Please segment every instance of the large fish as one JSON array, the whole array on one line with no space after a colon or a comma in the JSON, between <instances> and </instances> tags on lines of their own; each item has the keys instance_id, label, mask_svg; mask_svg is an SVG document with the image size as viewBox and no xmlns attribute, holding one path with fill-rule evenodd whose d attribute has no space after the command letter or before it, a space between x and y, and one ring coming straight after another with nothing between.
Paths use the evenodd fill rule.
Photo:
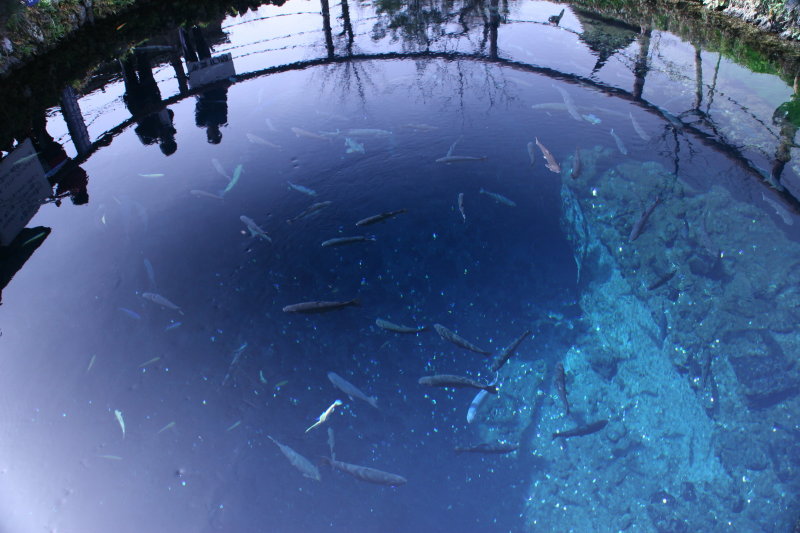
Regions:
<instances>
[{"instance_id":1,"label":"large fish","mask_svg":"<svg viewBox=\"0 0 800 533\"><path fill-rule=\"evenodd\" d=\"M538 140L538 138L535 138L536 145L540 148L545 159L546 163L546 167L551 171L557 173L561 172L560 166L550 151L542 144Z\"/></svg>"},{"instance_id":2,"label":"large fish","mask_svg":"<svg viewBox=\"0 0 800 533\"><path fill-rule=\"evenodd\" d=\"M346 473L356 478L366 482L382 485L393 486L403 485L407 483L407 479L401 476L369 467L361 466L343 462L330 458L324 457L321 460L333 468Z\"/></svg>"},{"instance_id":3,"label":"large fish","mask_svg":"<svg viewBox=\"0 0 800 533\"><path fill-rule=\"evenodd\" d=\"M399 325L391 322L380 318L377 318L375 322L377 326L381 328L386 330L404 334L417 333L424 331L426 328L425 326L407 327L409 326Z\"/></svg>"},{"instance_id":4,"label":"large fish","mask_svg":"<svg viewBox=\"0 0 800 533\"><path fill-rule=\"evenodd\" d=\"M407 212L407 209L397 209L399 210L385 212L365 218L360 220L355 223L356 226L365 226L374 224L394 217L400 214Z\"/></svg>"},{"instance_id":5,"label":"large fish","mask_svg":"<svg viewBox=\"0 0 800 533\"><path fill-rule=\"evenodd\" d=\"M244 215L240 216L241 223L242 221L247 228L249 232L251 237L257 237L268 242L272 242L272 240L258 224L250 218Z\"/></svg>"},{"instance_id":6,"label":"large fish","mask_svg":"<svg viewBox=\"0 0 800 533\"><path fill-rule=\"evenodd\" d=\"M516 351L519 346L526 338L532 334L531 330L526 330L506 348L499 352L492 362L491 369L493 372L497 372L508 360Z\"/></svg>"},{"instance_id":7,"label":"large fish","mask_svg":"<svg viewBox=\"0 0 800 533\"><path fill-rule=\"evenodd\" d=\"M492 198L497 202L504 204L511 207L516 207L517 204L508 198L500 194L485 190L484 188L481 188L479 192Z\"/></svg>"},{"instance_id":8,"label":"large fish","mask_svg":"<svg viewBox=\"0 0 800 533\"><path fill-rule=\"evenodd\" d=\"M645 132L633 115L629 111L629 116L631 120L634 129L641 139L647 142L650 140L650 136Z\"/></svg>"},{"instance_id":9,"label":"large fish","mask_svg":"<svg viewBox=\"0 0 800 533\"><path fill-rule=\"evenodd\" d=\"M367 128L362 128L358 129L349 129L344 132L348 135L358 137L384 137L391 136L392 132L387 130Z\"/></svg>"},{"instance_id":10,"label":"large fish","mask_svg":"<svg viewBox=\"0 0 800 533\"><path fill-rule=\"evenodd\" d=\"M372 241L376 241L376 238L373 236L368 236L359 235L355 236L352 236L335 238L329 239L321 243L321 247L331 247L344 245L359 242Z\"/></svg>"},{"instance_id":11,"label":"large fish","mask_svg":"<svg viewBox=\"0 0 800 533\"><path fill-rule=\"evenodd\" d=\"M346 301L311 301L288 305L283 308L283 312L290 313L304 313L308 314L315 313L321 313L335 310L350 306L354 306L359 305L359 300L357 299Z\"/></svg>"},{"instance_id":12,"label":"large fish","mask_svg":"<svg viewBox=\"0 0 800 533\"><path fill-rule=\"evenodd\" d=\"M319 481L321 480L320 472L316 466L307 459L288 446L283 444L282 444L272 437L268 435L268 438L274 442L278 446L280 450L289 461L291 465L301 472L305 477Z\"/></svg>"},{"instance_id":13,"label":"large fish","mask_svg":"<svg viewBox=\"0 0 800 533\"><path fill-rule=\"evenodd\" d=\"M583 122L583 118L578 111L576 106L570 95L563 89L554 85L554 86L561 94L565 105L568 112L572 118L579 122Z\"/></svg>"},{"instance_id":14,"label":"large fish","mask_svg":"<svg viewBox=\"0 0 800 533\"><path fill-rule=\"evenodd\" d=\"M292 218L287 220L287 223L292 223L299 220L306 218L319 211L331 205L333 201L324 201L322 202L314 203L296 216Z\"/></svg>"},{"instance_id":15,"label":"large fish","mask_svg":"<svg viewBox=\"0 0 800 533\"><path fill-rule=\"evenodd\" d=\"M418 383L422 385L434 387L467 388L471 388L484 390L492 394L497 394L497 388L495 385L483 384L473 379L462 376L443 374L438 375L426 376L419 379Z\"/></svg>"},{"instance_id":16,"label":"large fish","mask_svg":"<svg viewBox=\"0 0 800 533\"><path fill-rule=\"evenodd\" d=\"M438 324L434 324L434 328L439 335L444 339L458 346L468 350L488 356L492 355L492 352L484 350L474 345L442 325L437 323Z\"/></svg>"},{"instance_id":17,"label":"large fish","mask_svg":"<svg viewBox=\"0 0 800 533\"><path fill-rule=\"evenodd\" d=\"M327 377L335 387L346 394L351 398L358 398L368 403L375 408L378 409L377 398L368 396L354 385L343 378L334 372L328 372Z\"/></svg>"},{"instance_id":18,"label":"large fish","mask_svg":"<svg viewBox=\"0 0 800 533\"><path fill-rule=\"evenodd\" d=\"M176 311L183 315L181 308L160 294L149 292L144 292L140 295L144 298L165 308Z\"/></svg>"},{"instance_id":19,"label":"large fish","mask_svg":"<svg viewBox=\"0 0 800 533\"><path fill-rule=\"evenodd\" d=\"M504 454L512 452L519 448L519 444L507 442L492 442L488 443L481 443L476 445L466 446L458 446L453 449L457 453L473 453L496 454Z\"/></svg>"},{"instance_id":20,"label":"large fish","mask_svg":"<svg viewBox=\"0 0 800 533\"><path fill-rule=\"evenodd\" d=\"M608 424L608 420L600 420L595 422L594 422L561 432L554 432L552 435L552 439L561 438L566 438L589 435L597 432L603 429Z\"/></svg>"},{"instance_id":21,"label":"large fish","mask_svg":"<svg viewBox=\"0 0 800 533\"><path fill-rule=\"evenodd\" d=\"M563 364L560 362L555 365L555 374L554 378L556 389L564 407L566 416L570 414L570 408L567 395L565 370Z\"/></svg>"},{"instance_id":22,"label":"large fish","mask_svg":"<svg viewBox=\"0 0 800 533\"><path fill-rule=\"evenodd\" d=\"M644 211L640 217L636 222L632 228L631 232L629 236L629 241L632 242L638 238L641 234L647 221L654 210L661 200L660 196L657 196L653 203Z\"/></svg>"}]
</instances>

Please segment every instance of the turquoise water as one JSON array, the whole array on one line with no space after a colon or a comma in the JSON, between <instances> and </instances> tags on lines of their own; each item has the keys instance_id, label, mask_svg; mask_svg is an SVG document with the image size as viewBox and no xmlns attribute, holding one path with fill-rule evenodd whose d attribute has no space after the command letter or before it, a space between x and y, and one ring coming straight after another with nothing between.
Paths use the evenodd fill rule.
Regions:
<instances>
[{"instance_id":1,"label":"turquoise water","mask_svg":"<svg viewBox=\"0 0 800 533\"><path fill-rule=\"evenodd\" d=\"M3 164L6 213L36 212L4 252L0 355L3 406L0 489L4 531L577 531L788 531L798 516L798 277L793 126L776 111L793 102L792 88L775 76L756 74L668 33L600 23L573 8L544 2L464 6L285 3L186 28L183 37L198 52L206 42L215 65L182 48L177 26L87 75L85 86L30 121L34 157L25 157L24 135ZM419 378L450 373L498 386L467 420L477 389L425 387ZM528 329L532 332L496 374L491 359L450 342L433 325L440 324L495 357ZM370 483L324 464L333 454L337 460L404 477L401 486ZM314 315L283 309L304 301L355 303ZM17 192L21 166L29 183L45 181L47 201ZM511 453L456 453L455 448L484 443L513 444ZM327 373L334 372L377 401L376 405L334 387ZM426 330L402 334L380 327L376 319ZM374 225L356 226L362 218L402 210ZM342 400L320 427L306 431L336 399ZM339 246L321 245L330 239L356 236L364 240ZM598 31L617 46L596 44Z\"/></svg>"}]
</instances>

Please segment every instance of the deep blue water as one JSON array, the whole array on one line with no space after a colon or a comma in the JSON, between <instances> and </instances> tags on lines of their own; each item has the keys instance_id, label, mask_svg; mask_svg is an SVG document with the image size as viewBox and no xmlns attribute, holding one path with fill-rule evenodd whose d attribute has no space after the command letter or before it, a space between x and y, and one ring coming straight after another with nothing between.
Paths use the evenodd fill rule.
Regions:
<instances>
[{"instance_id":1,"label":"deep blue water","mask_svg":"<svg viewBox=\"0 0 800 533\"><path fill-rule=\"evenodd\" d=\"M608 88L630 88L636 40L591 76L595 60L578 39L582 24L568 8L559 28L545 22L562 7L542 2L514 4L498 40L511 61L557 69L568 74L476 59L487 55L478 11L463 35L453 16L429 49L467 54L356 59L249 76L248 72L326 57L319 5L289 3L226 19L204 30L215 55L231 51L237 75L184 99L168 62L151 50L149 58L162 100L175 96L159 117L174 128L174 147L144 143L154 115L134 112L121 76L78 98L91 140L134 115L130 125L86 156L70 137L60 108L47 111L47 130L88 175L88 201L44 204L26 226L53 228L2 292L0 480L3 531L384 531L784 531L797 515L797 398L796 331L791 323L796 303L790 275L797 243L791 203L783 215L765 199L785 203L740 163L769 168L770 147L747 148L739 158L669 121L691 103L692 81L677 77L653 55L644 104ZM491 398L472 425L465 418L475 390L427 389L416 382L426 374L459 374L490 382L487 359L442 340L431 327L437 322L495 353L529 328L534 332L500 374L498 398ZM409 483L395 488L372 485L321 466L321 482L301 476L268 437L274 438L316 463L329 453L327 427L334 428L336 459L403 475ZM367 5L350 6L357 53L419 50L420 40L382 37L387 22ZM718 118L725 122L730 99L750 99L755 114L791 96L778 77L768 80L773 93L758 100L742 68L726 59L713 89L727 91ZM356 299L360 305L313 316L285 313L282 307L302 301ZM694 74L692 47L659 31L652 44ZM452 447L500 438L521 444L509 455L455 454ZM378 410L335 389L325 376L333 370L379 401ZM568 440L552 440L550 433L608 418L608 430ZM577 223L567 212L580 204L596 247L587 252L574 241ZM735 434L768 457L757 464L729 456ZM552 368L564 361L572 416L563 414ZM631 243L630 229L657 194L663 200L642 235ZM526 145L536 138L552 152L563 172L550 172L538 147L532 165ZM332 5L336 56L347 56L341 9ZM746 117L730 126L730 137L775 138L749 124ZM376 318L429 329L403 336L377 328ZM361 218L401 208L408 211L371 227L355 227ZM304 432L337 397L345 402L322 428ZM730 302L745 300L772 313L766 325ZM753 399L752 386L770 390L778 366L788 375L771 397ZM326 249L323 240L361 234L375 240ZM487 157L480 161L437 163L456 142L453 154ZM249 236L241 217L251 218L272 240ZM314 215L287 223L314 202L332 202ZM570 178L576 147L582 151L583 175ZM146 298L155 292L181 308L173 311ZM568 113L560 89L567 92L582 119ZM727 355L705 364L717 341ZM673 269L664 289L645 289ZM703 248L709 239L723 252L721 260ZM481 190L502 194L517 205L499 203ZM347 139L363 145L363 152L347 153ZM289 182L314 190L314 197L289 188ZM221 125L214 144L208 121ZM797 180L790 162L784 178ZM295 136L292 127L318 137Z\"/></svg>"}]
</instances>

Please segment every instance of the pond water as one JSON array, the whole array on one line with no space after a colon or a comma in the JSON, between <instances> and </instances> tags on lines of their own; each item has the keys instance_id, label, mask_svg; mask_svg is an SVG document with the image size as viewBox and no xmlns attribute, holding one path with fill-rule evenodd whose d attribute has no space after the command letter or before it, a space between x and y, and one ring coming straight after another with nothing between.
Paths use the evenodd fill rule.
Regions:
<instances>
[{"instance_id":1,"label":"pond water","mask_svg":"<svg viewBox=\"0 0 800 533\"><path fill-rule=\"evenodd\" d=\"M796 96L790 80L757 72L673 34L567 5L544 2L440 3L290 1L162 29L64 86L58 105L40 110L15 132L0 162L2 225L0 500L1 531L340 531L355 532L538 531L789 531L800 515L800 426L798 189ZM467 376L489 391L423 385L420 378L435 375Z\"/></svg>"}]
</instances>

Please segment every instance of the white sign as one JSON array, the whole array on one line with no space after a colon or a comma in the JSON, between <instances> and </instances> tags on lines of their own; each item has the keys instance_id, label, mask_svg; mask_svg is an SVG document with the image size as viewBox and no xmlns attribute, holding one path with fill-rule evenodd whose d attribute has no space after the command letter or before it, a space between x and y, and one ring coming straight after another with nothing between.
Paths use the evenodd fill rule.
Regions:
<instances>
[{"instance_id":1,"label":"white sign","mask_svg":"<svg viewBox=\"0 0 800 533\"><path fill-rule=\"evenodd\" d=\"M226 53L221 55L200 61L196 62L187 62L189 74L189 86L194 89L221 80L235 76L236 74L231 53Z\"/></svg>"},{"instance_id":2,"label":"white sign","mask_svg":"<svg viewBox=\"0 0 800 533\"><path fill-rule=\"evenodd\" d=\"M44 170L38 158L37 153L30 139L26 139L15 148L10 154L0 161L0 245L5 246L10 244L37 212L43 200L49 197L53 191L45 176Z\"/></svg>"}]
</instances>

